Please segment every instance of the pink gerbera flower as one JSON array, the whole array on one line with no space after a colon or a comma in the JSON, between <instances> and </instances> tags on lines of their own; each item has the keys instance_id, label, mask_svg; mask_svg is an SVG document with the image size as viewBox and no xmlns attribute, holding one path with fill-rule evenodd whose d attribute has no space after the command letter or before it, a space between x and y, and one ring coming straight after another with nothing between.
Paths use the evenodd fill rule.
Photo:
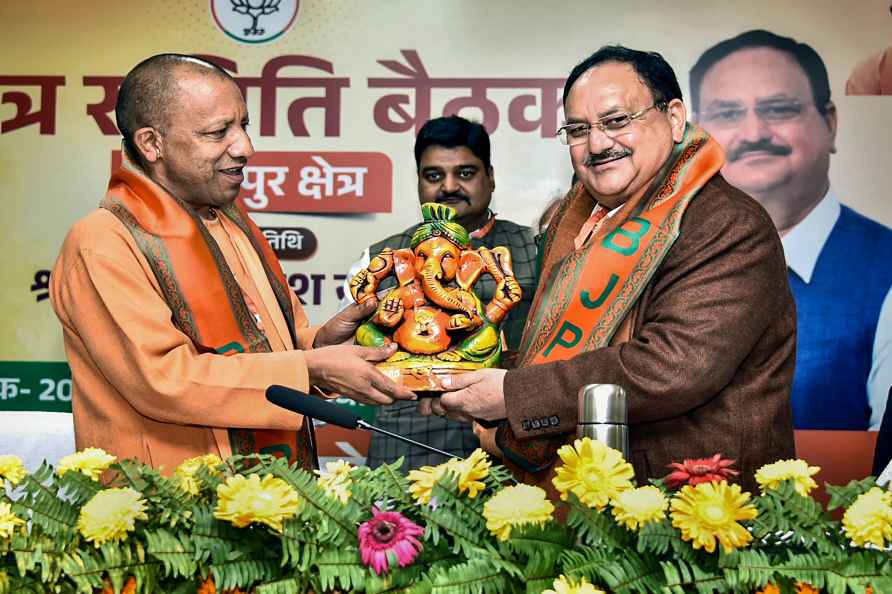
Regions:
<instances>
[{"instance_id":1,"label":"pink gerbera flower","mask_svg":"<svg viewBox=\"0 0 892 594\"><path fill-rule=\"evenodd\" d=\"M724 459L721 454L717 454L710 458L700 459L685 459L682 464L672 463L667 466L675 471L663 478L666 487L670 489L675 489L685 484L693 486L705 482L718 482L730 479L740 473L730 468L736 461L729 459Z\"/></svg>"},{"instance_id":2,"label":"pink gerbera flower","mask_svg":"<svg viewBox=\"0 0 892 594\"><path fill-rule=\"evenodd\" d=\"M373 515L371 519L361 524L358 530L359 544L363 564L372 568L377 575L387 572L394 556L400 567L404 567L411 564L423 548L422 543L416 538L423 534L423 528L414 523L398 512L383 512L372 506Z\"/></svg>"}]
</instances>

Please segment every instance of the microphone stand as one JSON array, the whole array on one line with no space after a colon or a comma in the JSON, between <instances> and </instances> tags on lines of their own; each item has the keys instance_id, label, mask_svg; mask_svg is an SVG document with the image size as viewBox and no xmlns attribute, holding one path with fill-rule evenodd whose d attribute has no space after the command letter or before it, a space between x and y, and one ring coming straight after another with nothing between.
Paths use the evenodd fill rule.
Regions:
<instances>
[{"instance_id":1,"label":"microphone stand","mask_svg":"<svg viewBox=\"0 0 892 594\"><path fill-rule=\"evenodd\" d=\"M441 450L429 445L421 443L406 437L393 433L370 424L360 418L357 422L357 427L376 432L409 444L417 447L437 453L446 457L447 458L452 458L465 459L463 458Z\"/></svg>"}]
</instances>

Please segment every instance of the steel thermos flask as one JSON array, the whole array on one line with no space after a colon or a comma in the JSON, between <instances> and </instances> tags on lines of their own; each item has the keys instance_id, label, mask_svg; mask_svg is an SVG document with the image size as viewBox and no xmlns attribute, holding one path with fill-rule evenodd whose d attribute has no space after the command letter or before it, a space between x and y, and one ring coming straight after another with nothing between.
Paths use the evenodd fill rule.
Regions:
<instances>
[{"instance_id":1,"label":"steel thermos flask","mask_svg":"<svg viewBox=\"0 0 892 594\"><path fill-rule=\"evenodd\" d=\"M630 460L629 441L628 412L628 402L626 392L621 386L614 384L588 384L581 388L578 395L578 420L577 433L579 437L587 437L600 441L621 452L626 460Z\"/></svg>"}]
</instances>

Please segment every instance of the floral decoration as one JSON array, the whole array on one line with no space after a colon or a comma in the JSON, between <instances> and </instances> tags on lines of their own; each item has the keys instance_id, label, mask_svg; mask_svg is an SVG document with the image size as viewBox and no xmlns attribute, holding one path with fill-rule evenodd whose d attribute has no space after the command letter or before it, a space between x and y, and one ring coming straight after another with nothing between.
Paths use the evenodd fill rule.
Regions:
<instances>
[{"instance_id":1,"label":"floral decoration","mask_svg":"<svg viewBox=\"0 0 892 594\"><path fill-rule=\"evenodd\" d=\"M4 479L8 481L13 485L17 484L28 474L22 461L19 457L12 455L0 455L0 487Z\"/></svg>"},{"instance_id":2,"label":"floral decoration","mask_svg":"<svg viewBox=\"0 0 892 594\"><path fill-rule=\"evenodd\" d=\"M395 557L397 563L401 568L411 564L424 547L418 539L424 532L422 528L398 512L382 511L372 507L372 518L361 524L358 530L359 546L363 564L372 568L377 575L388 572L391 563L390 558Z\"/></svg>"},{"instance_id":3,"label":"floral decoration","mask_svg":"<svg viewBox=\"0 0 892 594\"><path fill-rule=\"evenodd\" d=\"M131 488L112 488L102 490L95 494L81 509L77 525L80 532L88 542L93 542L97 547L109 541L122 541L134 529L137 520L147 520L147 506L140 493Z\"/></svg>"},{"instance_id":4,"label":"floral decoration","mask_svg":"<svg viewBox=\"0 0 892 594\"><path fill-rule=\"evenodd\" d=\"M886 540L892 545L892 492L874 486L868 491L860 495L844 514L843 523L846 535L859 547L864 547L870 544L883 549L886 545Z\"/></svg>"},{"instance_id":5,"label":"floral decoration","mask_svg":"<svg viewBox=\"0 0 892 594\"><path fill-rule=\"evenodd\" d=\"M545 491L538 487L522 484L503 488L484 504L483 515L486 520L486 526L492 534L500 540L505 541L510 537L512 528L529 524L536 524L541 525L551 520L554 509L553 505L548 499Z\"/></svg>"},{"instance_id":6,"label":"floral decoration","mask_svg":"<svg viewBox=\"0 0 892 594\"><path fill-rule=\"evenodd\" d=\"M332 462L327 462L325 470L316 470L319 485L327 494L345 504L350 498L350 487L352 483L350 473L356 468L344 460L337 460Z\"/></svg>"},{"instance_id":7,"label":"floral decoration","mask_svg":"<svg viewBox=\"0 0 892 594\"><path fill-rule=\"evenodd\" d=\"M634 471L631 465L623 459L620 452L607 446L601 442L585 437L577 440L571 445L564 445L557 452L563 464L557 468L556 475L552 482L565 502L571 492L582 502L599 510L604 509L610 501L623 491L634 488L631 480L634 476Z\"/></svg>"},{"instance_id":8,"label":"floral decoration","mask_svg":"<svg viewBox=\"0 0 892 594\"><path fill-rule=\"evenodd\" d=\"M15 458L1 458L5 489L0 489L0 593L109 594L186 594L328 594L401 592L405 594L644 594L668 592L839 594L892 591L892 493L870 477L841 486L824 485L831 499L826 508L812 498L814 467L787 460L761 468L759 494L745 493L728 461L717 455L677 465L681 488L671 491L663 480L636 485L633 470L617 451L583 438L563 447L553 483L559 493L553 501L538 486L517 484L511 474L481 451L403 475L399 461L372 469L335 461L316 474L272 456L196 457L181 463L171 477L132 460L109 461L114 457L98 449L66 458L60 469L48 464L23 475Z\"/></svg>"},{"instance_id":9,"label":"floral decoration","mask_svg":"<svg viewBox=\"0 0 892 594\"><path fill-rule=\"evenodd\" d=\"M282 532L284 520L295 516L302 509L302 502L296 491L283 480L267 474L261 478L257 473L246 476L238 475L228 478L225 483L217 487L218 502L213 515L219 519L227 520L237 527L245 527L255 522L267 525L277 532Z\"/></svg>"},{"instance_id":10,"label":"floral decoration","mask_svg":"<svg viewBox=\"0 0 892 594\"><path fill-rule=\"evenodd\" d=\"M687 485L682 488L678 496L673 498L671 504L671 513L672 525L680 529L682 538L692 543L695 549L703 548L710 553L714 552L717 539L727 554L738 548L747 546L752 539L752 535L739 521L754 519L759 514L753 505L747 504L751 494L742 492L739 485L730 485L724 482L703 482L693 486Z\"/></svg>"},{"instance_id":11,"label":"floral decoration","mask_svg":"<svg viewBox=\"0 0 892 594\"><path fill-rule=\"evenodd\" d=\"M59 460L56 470L60 477L69 471L77 471L87 476L93 480L98 480L101 474L110 467L116 458L99 448L91 447L64 457Z\"/></svg>"},{"instance_id":12,"label":"floral decoration","mask_svg":"<svg viewBox=\"0 0 892 594\"><path fill-rule=\"evenodd\" d=\"M674 470L662 480L670 490L674 490L684 485L692 486L706 482L717 482L731 480L740 473L730 467L736 462L732 459L724 459L720 453L709 458L697 459L686 459L681 463L673 463L668 466Z\"/></svg>"},{"instance_id":13,"label":"floral decoration","mask_svg":"<svg viewBox=\"0 0 892 594\"><path fill-rule=\"evenodd\" d=\"M179 481L179 485L182 490L191 495L196 496L201 492L202 486L201 482L196 475L201 468L206 468L213 474L219 475L219 468L223 465L223 461L215 454L206 454L208 455L199 456L188 459L181 463L175 470L175 474Z\"/></svg>"},{"instance_id":14,"label":"floral decoration","mask_svg":"<svg viewBox=\"0 0 892 594\"><path fill-rule=\"evenodd\" d=\"M617 522L623 525L629 530L637 530L640 526L664 520L669 503L664 493L656 486L650 485L624 491L616 495L613 501L612 512Z\"/></svg>"},{"instance_id":15,"label":"floral decoration","mask_svg":"<svg viewBox=\"0 0 892 594\"><path fill-rule=\"evenodd\" d=\"M755 475L755 479L763 492L769 489L776 489L782 481L791 480L796 491L803 496L807 496L818 485L812 477L820 471L820 467L810 466L803 460L797 459L795 460L783 460L770 464L765 465L758 469Z\"/></svg>"}]
</instances>

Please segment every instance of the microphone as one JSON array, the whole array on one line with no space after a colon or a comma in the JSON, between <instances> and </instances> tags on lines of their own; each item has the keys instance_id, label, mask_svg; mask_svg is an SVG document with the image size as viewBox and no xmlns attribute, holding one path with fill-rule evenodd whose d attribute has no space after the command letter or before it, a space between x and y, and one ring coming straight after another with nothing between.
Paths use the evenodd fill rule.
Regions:
<instances>
[{"instance_id":1,"label":"microphone","mask_svg":"<svg viewBox=\"0 0 892 594\"><path fill-rule=\"evenodd\" d=\"M348 429L355 429L359 428L373 431L412 445L441 455L447 458L463 458L438 449L431 446L385 430L368 423L357 414L320 398L314 397L298 390L279 385L270 385L266 391L266 397L269 402L293 412Z\"/></svg>"}]
</instances>

